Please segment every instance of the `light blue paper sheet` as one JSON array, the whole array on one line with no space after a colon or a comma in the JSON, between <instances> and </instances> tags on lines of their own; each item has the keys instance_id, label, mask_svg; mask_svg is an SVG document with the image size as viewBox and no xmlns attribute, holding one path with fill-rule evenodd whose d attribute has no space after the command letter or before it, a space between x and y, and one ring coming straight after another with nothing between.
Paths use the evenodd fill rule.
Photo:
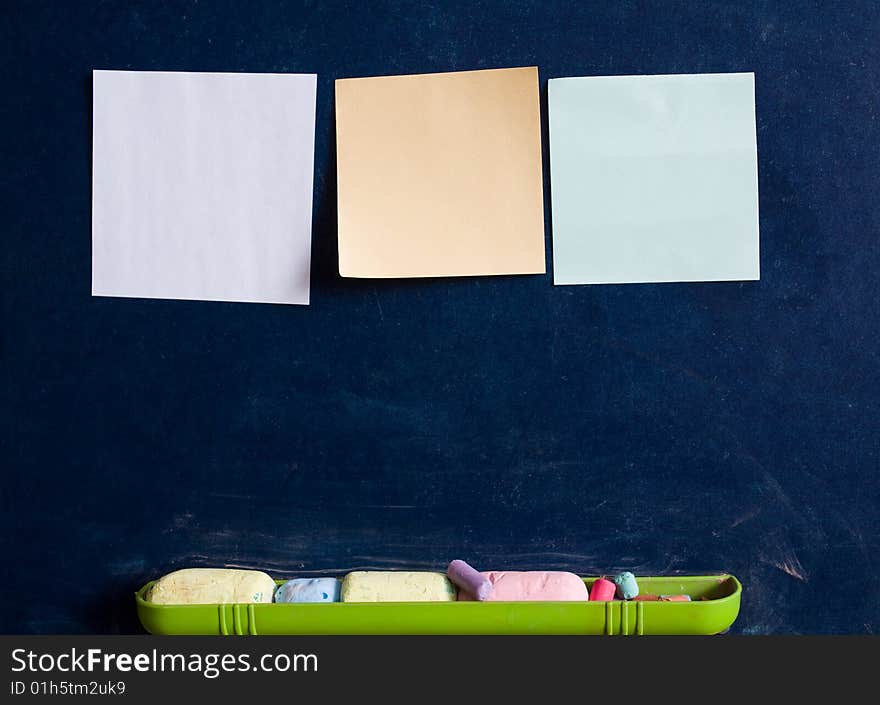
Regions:
<instances>
[{"instance_id":1,"label":"light blue paper sheet","mask_svg":"<svg viewBox=\"0 0 880 705\"><path fill-rule=\"evenodd\" d=\"M554 284L577 284L742 280L759 280L758 186L754 89L754 73L566 78L549 80L549 106Z\"/></svg>"}]
</instances>

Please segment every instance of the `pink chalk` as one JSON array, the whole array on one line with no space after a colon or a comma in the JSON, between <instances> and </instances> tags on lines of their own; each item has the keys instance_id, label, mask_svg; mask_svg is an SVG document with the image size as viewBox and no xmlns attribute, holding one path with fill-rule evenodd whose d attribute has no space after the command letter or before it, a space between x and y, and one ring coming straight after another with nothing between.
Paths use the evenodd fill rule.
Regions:
<instances>
[{"instance_id":1,"label":"pink chalk","mask_svg":"<svg viewBox=\"0 0 880 705\"><path fill-rule=\"evenodd\" d=\"M450 562L447 571L448 578L463 591L467 593L478 601L484 601L490 598L493 591L492 583L483 575L464 561L456 559Z\"/></svg>"},{"instance_id":2,"label":"pink chalk","mask_svg":"<svg viewBox=\"0 0 880 705\"><path fill-rule=\"evenodd\" d=\"M493 590L487 601L588 601L588 592L582 579L572 573L561 571L489 571L481 574L491 583ZM459 593L458 600L465 601L474 599L465 591Z\"/></svg>"},{"instance_id":3,"label":"pink chalk","mask_svg":"<svg viewBox=\"0 0 880 705\"><path fill-rule=\"evenodd\" d=\"M612 582L604 578L599 578L594 582L590 591L589 598L590 601L613 601L616 591L616 585Z\"/></svg>"}]
</instances>

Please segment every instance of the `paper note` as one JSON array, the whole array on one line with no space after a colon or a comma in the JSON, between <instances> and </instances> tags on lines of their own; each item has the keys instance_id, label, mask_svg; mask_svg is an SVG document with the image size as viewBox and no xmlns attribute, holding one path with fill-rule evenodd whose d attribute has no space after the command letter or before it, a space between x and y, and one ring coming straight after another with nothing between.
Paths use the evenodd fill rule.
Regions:
<instances>
[{"instance_id":1,"label":"paper note","mask_svg":"<svg viewBox=\"0 0 880 705\"><path fill-rule=\"evenodd\" d=\"M94 71L93 178L93 295L308 304L309 292L316 85L316 75Z\"/></svg>"},{"instance_id":2,"label":"paper note","mask_svg":"<svg viewBox=\"0 0 880 705\"><path fill-rule=\"evenodd\" d=\"M730 74L564 78L549 81L549 105L554 283L561 284L747 280L759 279L758 189L754 89L754 73Z\"/></svg>"},{"instance_id":3,"label":"paper note","mask_svg":"<svg viewBox=\"0 0 880 705\"><path fill-rule=\"evenodd\" d=\"M537 68L524 68L336 80L336 108L338 187L338 234L340 275L348 277L424 277L544 273L545 269L539 93Z\"/></svg>"}]
</instances>

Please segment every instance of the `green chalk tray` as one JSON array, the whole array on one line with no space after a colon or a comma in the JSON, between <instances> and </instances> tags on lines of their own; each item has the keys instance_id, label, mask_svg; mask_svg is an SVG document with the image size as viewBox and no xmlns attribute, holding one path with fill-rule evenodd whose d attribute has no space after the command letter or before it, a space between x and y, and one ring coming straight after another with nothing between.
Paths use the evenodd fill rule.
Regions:
<instances>
[{"instance_id":1,"label":"green chalk tray","mask_svg":"<svg viewBox=\"0 0 880 705\"><path fill-rule=\"evenodd\" d=\"M396 634L517 634L651 635L672 634L708 635L723 632L732 625L739 612L742 586L733 575L722 574L701 576L639 577L639 583L642 594L688 594L692 602L629 601L593 602L448 602L292 604L228 604L154 605L144 598L154 581L147 583L135 594L138 617L145 629L155 635L257 635ZM588 588L597 578L583 578Z\"/></svg>"}]
</instances>

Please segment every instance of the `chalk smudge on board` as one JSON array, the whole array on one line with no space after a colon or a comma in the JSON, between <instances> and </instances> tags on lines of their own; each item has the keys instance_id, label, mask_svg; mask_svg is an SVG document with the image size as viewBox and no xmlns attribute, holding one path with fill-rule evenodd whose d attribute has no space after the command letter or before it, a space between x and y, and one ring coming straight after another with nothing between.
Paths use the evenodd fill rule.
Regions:
<instances>
[{"instance_id":1,"label":"chalk smudge on board","mask_svg":"<svg viewBox=\"0 0 880 705\"><path fill-rule=\"evenodd\" d=\"M771 566L800 581L807 582L809 578L807 573L796 554L791 548L780 543L779 548L780 555L776 556L768 556L762 553L758 558L763 562Z\"/></svg>"}]
</instances>

